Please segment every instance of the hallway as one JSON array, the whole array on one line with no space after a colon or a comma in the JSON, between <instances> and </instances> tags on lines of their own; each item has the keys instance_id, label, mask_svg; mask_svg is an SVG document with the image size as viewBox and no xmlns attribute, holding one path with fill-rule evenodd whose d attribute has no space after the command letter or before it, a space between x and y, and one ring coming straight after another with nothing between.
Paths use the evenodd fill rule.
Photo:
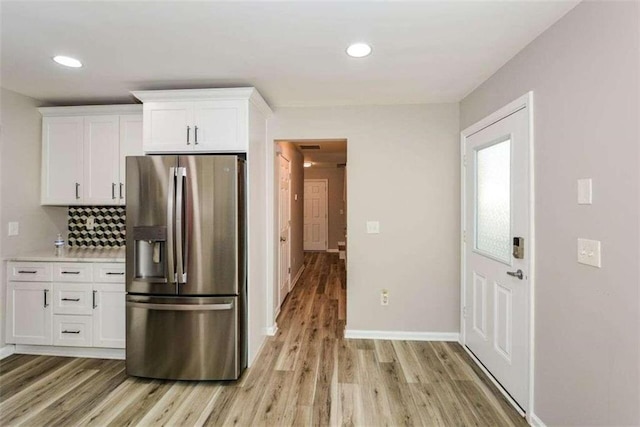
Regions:
<instances>
[{"instance_id":1,"label":"hallway","mask_svg":"<svg viewBox=\"0 0 640 427\"><path fill-rule=\"evenodd\" d=\"M125 376L123 361L20 355L13 355L0 362L0 425L244 425L479 425L488 426L527 425L477 370L457 343L444 343L342 339L346 313L345 264L336 253L305 253L306 267L302 277L285 302L278 320L280 328L276 336L267 340L255 364L236 382L187 382L147 380Z\"/></svg>"}]
</instances>

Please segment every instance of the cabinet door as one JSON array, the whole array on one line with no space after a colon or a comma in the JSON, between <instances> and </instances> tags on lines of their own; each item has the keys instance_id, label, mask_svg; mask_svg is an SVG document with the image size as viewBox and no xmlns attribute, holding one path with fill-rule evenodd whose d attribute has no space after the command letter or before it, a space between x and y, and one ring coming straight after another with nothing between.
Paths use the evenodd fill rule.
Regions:
<instances>
[{"instance_id":1,"label":"cabinet door","mask_svg":"<svg viewBox=\"0 0 640 427\"><path fill-rule=\"evenodd\" d=\"M7 288L7 338L6 343L38 345L52 345L52 288L51 283L9 282Z\"/></svg>"},{"instance_id":2,"label":"cabinet door","mask_svg":"<svg viewBox=\"0 0 640 427\"><path fill-rule=\"evenodd\" d=\"M41 205L68 205L77 204L82 201L83 188L82 183L83 142L84 134L83 117L44 117L43 121L42 138L43 146L42 171Z\"/></svg>"},{"instance_id":3,"label":"cabinet door","mask_svg":"<svg viewBox=\"0 0 640 427\"><path fill-rule=\"evenodd\" d=\"M93 317L93 347L116 348L125 348L125 284L94 284L95 302Z\"/></svg>"},{"instance_id":4,"label":"cabinet door","mask_svg":"<svg viewBox=\"0 0 640 427\"><path fill-rule=\"evenodd\" d=\"M143 149L143 121L142 114L133 114L131 115L120 115L120 128L119 167L119 179L118 192L119 204L124 205L126 192L126 156L139 156L144 154Z\"/></svg>"},{"instance_id":5,"label":"cabinet door","mask_svg":"<svg viewBox=\"0 0 640 427\"><path fill-rule=\"evenodd\" d=\"M152 102L144 104L143 109L144 118L143 133L143 147L145 152L183 152L193 150L194 142L194 136L193 113L192 102Z\"/></svg>"},{"instance_id":6,"label":"cabinet door","mask_svg":"<svg viewBox=\"0 0 640 427\"><path fill-rule=\"evenodd\" d=\"M119 204L117 193L119 181L119 115L107 115L105 116L86 116L84 120L84 188L83 193L84 197L83 204L104 205L112 205Z\"/></svg>"},{"instance_id":7,"label":"cabinet door","mask_svg":"<svg viewBox=\"0 0 640 427\"><path fill-rule=\"evenodd\" d=\"M199 101L194 103L194 124L197 128L197 139L194 131L194 145L196 151L219 152L245 152L247 148L247 101Z\"/></svg>"}]
</instances>

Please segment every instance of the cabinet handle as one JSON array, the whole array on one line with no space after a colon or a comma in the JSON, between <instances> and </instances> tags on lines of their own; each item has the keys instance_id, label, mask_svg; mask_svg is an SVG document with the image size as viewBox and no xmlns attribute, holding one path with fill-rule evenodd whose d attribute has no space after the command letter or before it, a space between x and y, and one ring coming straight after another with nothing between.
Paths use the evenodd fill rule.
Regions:
<instances>
[{"instance_id":1,"label":"cabinet handle","mask_svg":"<svg viewBox=\"0 0 640 427\"><path fill-rule=\"evenodd\" d=\"M93 290L92 295L92 305L93 309L97 308L96 297L97 291L95 290Z\"/></svg>"},{"instance_id":2,"label":"cabinet handle","mask_svg":"<svg viewBox=\"0 0 640 427\"><path fill-rule=\"evenodd\" d=\"M36 271L31 271L23 270L19 270L18 273L21 274L35 274L38 272Z\"/></svg>"},{"instance_id":3,"label":"cabinet handle","mask_svg":"<svg viewBox=\"0 0 640 427\"><path fill-rule=\"evenodd\" d=\"M122 199L123 199L123 189L124 185L125 184L121 183L119 185L119 198Z\"/></svg>"},{"instance_id":4,"label":"cabinet handle","mask_svg":"<svg viewBox=\"0 0 640 427\"><path fill-rule=\"evenodd\" d=\"M61 274L71 274L75 275L80 274L80 271L62 271Z\"/></svg>"},{"instance_id":5,"label":"cabinet handle","mask_svg":"<svg viewBox=\"0 0 640 427\"><path fill-rule=\"evenodd\" d=\"M198 145L198 128L196 125L194 129L195 137L195 145Z\"/></svg>"},{"instance_id":6,"label":"cabinet handle","mask_svg":"<svg viewBox=\"0 0 640 427\"><path fill-rule=\"evenodd\" d=\"M79 192L79 190L80 184L76 182L75 185L75 197L76 199L80 199Z\"/></svg>"},{"instance_id":7,"label":"cabinet handle","mask_svg":"<svg viewBox=\"0 0 640 427\"><path fill-rule=\"evenodd\" d=\"M62 333L65 334L79 334L80 332L79 330L77 331L63 330Z\"/></svg>"},{"instance_id":8,"label":"cabinet handle","mask_svg":"<svg viewBox=\"0 0 640 427\"><path fill-rule=\"evenodd\" d=\"M109 275L124 275L124 272L107 272L104 274Z\"/></svg>"},{"instance_id":9,"label":"cabinet handle","mask_svg":"<svg viewBox=\"0 0 640 427\"><path fill-rule=\"evenodd\" d=\"M116 198L115 192L116 184L114 183L112 183L112 200L115 200Z\"/></svg>"},{"instance_id":10,"label":"cabinet handle","mask_svg":"<svg viewBox=\"0 0 640 427\"><path fill-rule=\"evenodd\" d=\"M47 296L49 291L46 288L44 291L44 306L45 308L48 307L49 303L48 305Z\"/></svg>"},{"instance_id":11,"label":"cabinet handle","mask_svg":"<svg viewBox=\"0 0 640 427\"><path fill-rule=\"evenodd\" d=\"M187 145L190 145L190 140L189 142L190 134L190 126L187 126Z\"/></svg>"},{"instance_id":12,"label":"cabinet handle","mask_svg":"<svg viewBox=\"0 0 640 427\"><path fill-rule=\"evenodd\" d=\"M79 302L80 300L80 298L63 298L60 300L64 301L68 301Z\"/></svg>"}]
</instances>

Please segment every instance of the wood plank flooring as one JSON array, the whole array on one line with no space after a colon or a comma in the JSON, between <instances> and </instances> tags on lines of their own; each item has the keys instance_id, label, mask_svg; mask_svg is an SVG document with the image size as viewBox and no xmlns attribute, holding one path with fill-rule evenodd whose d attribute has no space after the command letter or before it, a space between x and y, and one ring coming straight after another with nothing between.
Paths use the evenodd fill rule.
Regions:
<instances>
[{"instance_id":1,"label":"wood plank flooring","mask_svg":"<svg viewBox=\"0 0 640 427\"><path fill-rule=\"evenodd\" d=\"M459 344L449 343L342 339L346 317L346 272L338 254L306 253L305 259L306 268L300 281L285 302L278 320L279 330L277 335L268 339L255 363L237 382L190 382L149 380L125 376L124 361L21 355L14 355L0 361L0 425L49 426L144 426L239 425L243 426L330 425L520 426L527 425L473 364Z\"/></svg>"}]
</instances>

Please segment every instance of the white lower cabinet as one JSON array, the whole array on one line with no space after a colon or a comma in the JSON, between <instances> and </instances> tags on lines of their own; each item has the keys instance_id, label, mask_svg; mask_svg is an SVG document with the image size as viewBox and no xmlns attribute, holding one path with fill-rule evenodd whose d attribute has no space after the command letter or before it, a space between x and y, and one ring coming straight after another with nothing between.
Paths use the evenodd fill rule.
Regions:
<instances>
[{"instance_id":1,"label":"white lower cabinet","mask_svg":"<svg viewBox=\"0 0 640 427\"><path fill-rule=\"evenodd\" d=\"M51 304L52 284L44 282L9 282L7 289L7 303L6 342L35 345L52 345L52 308Z\"/></svg>"},{"instance_id":2,"label":"white lower cabinet","mask_svg":"<svg viewBox=\"0 0 640 427\"><path fill-rule=\"evenodd\" d=\"M8 262L8 277L16 277L16 271L54 271L53 275L40 274L42 282L10 281L7 290L7 343L31 345L46 345L80 347L91 347L121 349L125 348L125 306L124 263L54 263L39 262L29 263Z\"/></svg>"},{"instance_id":3,"label":"white lower cabinet","mask_svg":"<svg viewBox=\"0 0 640 427\"><path fill-rule=\"evenodd\" d=\"M93 346L107 348L125 348L125 288L124 284L102 284L94 283L94 292L95 305L93 316Z\"/></svg>"}]
</instances>

